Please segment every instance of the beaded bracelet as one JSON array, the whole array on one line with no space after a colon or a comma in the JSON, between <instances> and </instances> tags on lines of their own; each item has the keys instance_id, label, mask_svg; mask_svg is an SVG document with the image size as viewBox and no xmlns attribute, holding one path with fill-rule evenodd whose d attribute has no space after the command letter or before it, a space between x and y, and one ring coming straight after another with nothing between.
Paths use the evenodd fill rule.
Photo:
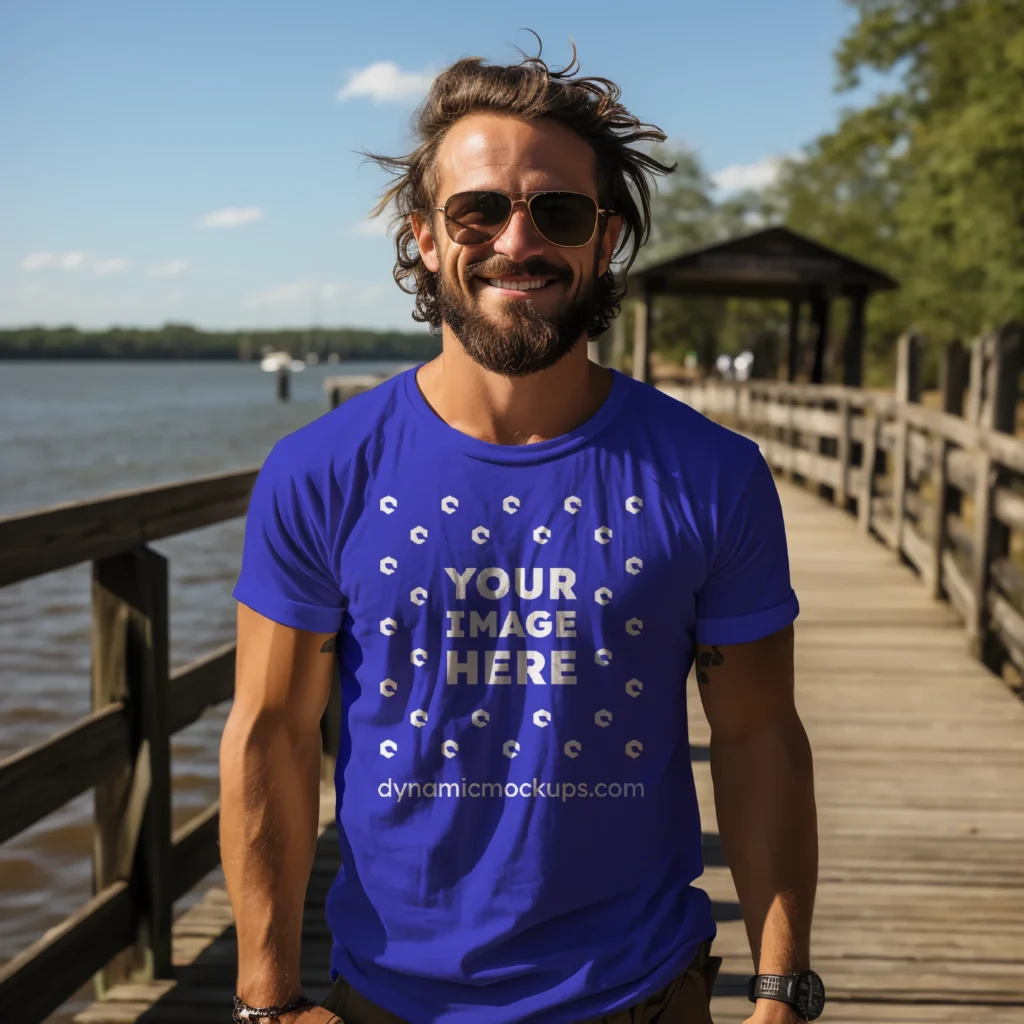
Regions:
<instances>
[{"instance_id":1,"label":"beaded bracelet","mask_svg":"<svg viewBox=\"0 0 1024 1024\"><path fill-rule=\"evenodd\" d=\"M315 1007L319 1004L307 997L303 996L281 1006L253 1007L244 1003L239 997L233 996L233 1021L237 1023L264 1020L273 1020L283 1015Z\"/></svg>"}]
</instances>

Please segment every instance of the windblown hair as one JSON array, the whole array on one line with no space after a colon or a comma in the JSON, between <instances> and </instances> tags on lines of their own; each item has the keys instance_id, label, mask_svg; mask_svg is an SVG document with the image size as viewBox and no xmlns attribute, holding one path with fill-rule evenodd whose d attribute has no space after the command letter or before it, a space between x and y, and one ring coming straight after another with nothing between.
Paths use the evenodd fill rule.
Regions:
<instances>
[{"instance_id":1,"label":"windblown hair","mask_svg":"<svg viewBox=\"0 0 1024 1024\"><path fill-rule=\"evenodd\" d=\"M650 234L650 182L656 173L666 174L676 169L633 147L635 143L664 142L667 136L655 126L643 123L618 101L622 91L613 81L598 77L572 77L580 69L574 43L572 60L563 70L553 70L541 59L542 45L538 35L538 55L532 58L519 50L524 59L517 65L489 65L480 57L467 57L451 65L434 80L428 94L413 120L417 148L406 156L392 157L364 153L392 175L392 181L371 213L377 217L392 207L396 249L395 280L404 291L415 295L414 319L440 329L437 277L422 262L408 216L415 211L433 216L438 184L437 154L450 128L462 118L472 113L489 112L524 120L546 117L564 124L592 146L596 159L599 205L621 216L624 224L612 259L627 270ZM600 304L587 332L592 338L604 332L619 312L626 287L616 283L611 265L598 282Z\"/></svg>"}]
</instances>

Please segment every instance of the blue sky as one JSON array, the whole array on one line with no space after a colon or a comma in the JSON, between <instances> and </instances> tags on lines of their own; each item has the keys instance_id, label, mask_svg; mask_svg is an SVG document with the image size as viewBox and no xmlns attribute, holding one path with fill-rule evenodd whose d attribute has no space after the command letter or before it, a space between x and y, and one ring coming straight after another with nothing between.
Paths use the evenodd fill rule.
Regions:
<instances>
[{"instance_id":1,"label":"blue sky","mask_svg":"<svg viewBox=\"0 0 1024 1024\"><path fill-rule=\"evenodd\" d=\"M794 152L833 123L852 98L834 94L833 49L854 18L841 0L633 0L521 0L517 4L377 2L190 0L35 0L0 7L0 324L157 325L172 319L214 329L317 324L412 328L411 303L391 281L392 242L365 222L384 175L355 151L406 152L411 112L433 73L464 54L511 63L516 44L532 52L534 28L545 42L544 58L561 65L575 40L584 71L617 80L631 110L666 131L672 142L693 146L724 185L763 180L773 157Z\"/></svg>"}]
</instances>

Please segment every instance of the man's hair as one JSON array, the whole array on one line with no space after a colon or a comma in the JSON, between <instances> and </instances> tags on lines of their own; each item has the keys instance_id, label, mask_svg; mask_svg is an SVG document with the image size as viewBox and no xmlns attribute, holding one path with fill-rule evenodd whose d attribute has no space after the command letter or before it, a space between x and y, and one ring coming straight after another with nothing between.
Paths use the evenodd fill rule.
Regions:
<instances>
[{"instance_id":1,"label":"man's hair","mask_svg":"<svg viewBox=\"0 0 1024 1024\"><path fill-rule=\"evenodd\" d=\"M375 217L394 207L396 259L393 275L400 288L416 297L413 318L439 330L441 323L437 277L423 264L409 220L413 210L433 216L438 184L437 153L448 131L459 119L474 113L492 113L524 120L546 117L565 125L593 147L596 160L599 206L622 216L623 226L613 259L628 251L621 263L626 271L650 234L650 179L676 169L631 146L636 143L664 142L667 136L655 126L643 123L619 102L621 90L613 81L598 77L573 77L579 67L574 43L572 61L560 71L552 70L541 58L542 45L538 36L538 55L530 58L521 50L523 61L515 65L489 65L480 57L463 58L438 75L412 121L417 147L406 156L392 157L364 154L394 176L373 212ZM625 285L617 285L610 265L598 283L599 303L587 333L592 337L604 332L620 310Z\"/></svg>"}]
</instances>

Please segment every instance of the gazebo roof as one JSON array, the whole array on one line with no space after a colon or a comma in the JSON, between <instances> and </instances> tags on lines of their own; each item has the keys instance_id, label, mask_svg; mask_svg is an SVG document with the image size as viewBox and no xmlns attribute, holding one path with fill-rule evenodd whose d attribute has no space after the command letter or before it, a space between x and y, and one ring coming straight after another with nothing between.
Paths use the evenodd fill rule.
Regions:
<instances>
[{"instance_id":1,"label":"gazebo roof","mask_svg":"<svg viewBox=\"0 0 1024 1024\"><path fill-rule=\"evenodd\" d=\"M626 279L631 293L698 295L746 298L776 298L805 301L818 297L847 297L898 288L898 283L883 272L800 234L784 226L777 226L697 249L691 249L669 256L638 257Z\"/></svg>"}]
</instances>

